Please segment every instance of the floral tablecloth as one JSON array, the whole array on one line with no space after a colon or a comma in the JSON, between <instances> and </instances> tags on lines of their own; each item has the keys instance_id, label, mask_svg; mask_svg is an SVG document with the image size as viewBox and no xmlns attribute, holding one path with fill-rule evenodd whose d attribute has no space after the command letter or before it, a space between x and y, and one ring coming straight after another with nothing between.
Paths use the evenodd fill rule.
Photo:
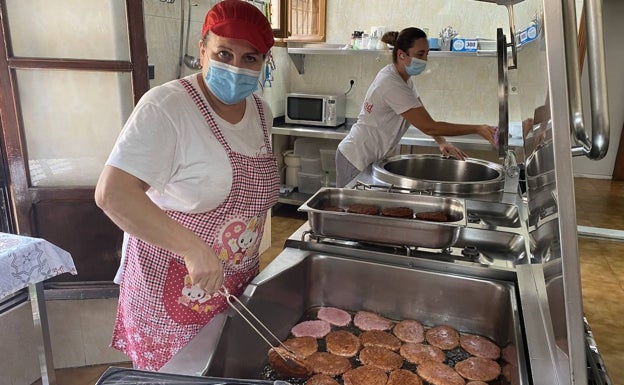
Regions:
<instances>
[{"instance_id":1,"label":"floral tablecloth","mask_svg":"<svg viewBox=\"0 0 624 385\"><path fill-rule=\"evenodd\" d=\"M64 273L77 274L73 260L68 252L43 239L4 233L0 233L0 299L30 285Z\"/></svg>"}]
</instances>

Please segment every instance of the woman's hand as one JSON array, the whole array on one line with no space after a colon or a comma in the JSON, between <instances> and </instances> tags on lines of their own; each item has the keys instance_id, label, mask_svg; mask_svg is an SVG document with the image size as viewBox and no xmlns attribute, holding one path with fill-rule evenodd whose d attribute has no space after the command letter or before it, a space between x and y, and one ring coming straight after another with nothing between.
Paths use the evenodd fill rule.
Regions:
<instances>
[{"instance_id":1,"label":"woman's hand","mask_svg":"<svg viewBox=\"0 0 624 385\"><path fill-rule=\"evenodd\" d=\"M452 144L448 143L446 141L442 143L438 143L440 151L445 157L452 157L456 158L460 160L464 160L468 158L467 154L463 152L463 151Z\"/></svg>"},{"instance_id":2,"label":"woman's hand","mask_svg":"<svg viewBox=\"0 0 624 385\"><path fill-rule=\"evenodd\" d=\"M208 293L216 292L223 284L224 278L223 265L213 250L200 239L201 243L194 247L189 248L183 255L186 267L189 273L192 283Z\"/></svg>"},{"instance_id":3,"label":"woman's hand","mask_svg":"<svg viewBox=\"0 0 624 385\"><path fill-rule=\"evenodd\" d=\"M495 134L497 130L497 128L493 126L486 125L482 125L478 127L477 132L480 136L487 140L494 148L498 148L498 144L496 139L495 138Z\"/></svg>"}]
</instances>

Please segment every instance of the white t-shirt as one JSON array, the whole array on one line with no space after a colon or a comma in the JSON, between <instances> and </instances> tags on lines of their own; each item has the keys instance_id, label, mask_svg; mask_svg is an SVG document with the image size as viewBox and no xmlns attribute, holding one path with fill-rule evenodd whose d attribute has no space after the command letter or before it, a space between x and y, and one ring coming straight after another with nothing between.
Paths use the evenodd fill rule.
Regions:
<instances>
[{"instance_id":1,"label":"white t-shirt","mask_svg":"<svg viewBox=\"0 0 624 385\"><path fill-rule=\"evenodd\" d=\"M393 151L408 128L410 124L400 115L413 108L421 107L422 105L411 78L406 83L401 77L393 64L390 64L380 70L368 90L357 121L351 128L349 133L340 143L338 148L347 159L352 164L361 171L377 160L383 159Z\"/></svg>"},{"instance_id":2,"label":"white t-shirt","mask_svg":"<svg viewBox=\"0 0 624 385\"><path fill-rule=\"evenodd\" d=\"M123 128L106 163L125 171L146 182L150 187L147 192L150 199L162 209L193 213L210 211L218 206L228 197L232 184L232 168L224 148L218 141L191 97L177 79L149 90L139 101ZM267 154L259 115L253 96L246 98L246 109L243 119L237 124L229 124L211 110L212 115L232 150L245 155ZM113 282L120 283L129 235L124 233L121 263ZM265 120L269 131L273 120L270 107L263 101ZM185 77L204 99L195 75ZM210 105L204 100L210 110Z\"/></svg>"},{"instance_id":3,"label":"white t-shirt","mask_svg":"<svg viewBox=\"0 0 624 385\"><path fill-rule=\"evenodd\" d=\"M125 125L106 163L123 170L146 182L150 187L146 194L162 209L193 213L207 212L219 206L229 194L232 183L232 168L224 148L218 141L198 108L180 82L174 80L149 90L140 100ZM237 124L228 123L211 110L212 115L232 150L239 153L252 156L267 153L259 115L252 95L246 98L246 109L243 119ZM267 130L271 127L273 118L269 106L263 101ZM186 77L203 98L195 75ZM209 109L211 105L204 99Z\"/></svg>"}]
</instances>

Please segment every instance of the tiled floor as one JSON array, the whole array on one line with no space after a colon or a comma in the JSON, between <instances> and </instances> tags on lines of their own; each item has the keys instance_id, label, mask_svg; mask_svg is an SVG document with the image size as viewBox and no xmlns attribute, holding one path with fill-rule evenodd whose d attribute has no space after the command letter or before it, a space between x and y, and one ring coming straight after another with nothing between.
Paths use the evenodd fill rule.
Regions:
<instances>
[{"instance_id":1,"label":"tiled floor","mask_svg":"<svg viewBox=\"0 0 624 385\"><path fill-rule=\"evenodd\" d=\"M624 256L624 242L595 239L579 238L584 309L612 381L613 385L624 385L624 332ZM575 186L578 225L624 230L624 182L612 182L607 180L585 179L576 179ZM285 207L277 210L272 220L272 247L261 256L261 266L265 267L281 250L285 239L304 222L301 215L290 207ZM57 383L64 385L93 385L108 365L57 370ZM40 381L33 384L39 385Z\"/></svg>"}]
</instances>

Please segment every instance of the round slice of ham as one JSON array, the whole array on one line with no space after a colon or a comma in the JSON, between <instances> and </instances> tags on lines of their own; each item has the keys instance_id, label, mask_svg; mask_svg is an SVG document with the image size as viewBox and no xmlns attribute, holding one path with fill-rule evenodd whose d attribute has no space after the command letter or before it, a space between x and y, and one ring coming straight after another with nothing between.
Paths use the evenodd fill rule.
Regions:
<instances>
[{"instance_id":1,"label":"round slice of ham","mask_svg":"<svg viewBox=\"0 0 624 385\"><path fill-rule=\"evenodd\" d=\"M355 326L362 330L366 331L375 330L388 330L392 328L393 322L375 313L366 311L358 311L354 317L353 321Z\"/></svg>"},{"instance_id":2,"label":"round slice of ham","mask_svg":"<svg viewBox=\"0 0 624 385\"><path fill-rule=\"evenodd\" d=\"M341 309L336 308L332 307L321 307L318 312L317 317L321 320L329 322L330 324L343 327L349 325L351 321L351 315L347 312Z\"/></svg>"},{"instance_id":3,"label":"round slice of ham","mask_svg":"<svg viewBox=\"0 0 624 385\"><path fill-rule=\"evenodd\" d=\"M330 331L331 327L327 321L321 320L312 320L308 321L304 321L296 325L291 329L291 333L296 337L303 337L307 336L317 338L317 339L322 338L327 335Z\"/></svg>"}]
</instances>

